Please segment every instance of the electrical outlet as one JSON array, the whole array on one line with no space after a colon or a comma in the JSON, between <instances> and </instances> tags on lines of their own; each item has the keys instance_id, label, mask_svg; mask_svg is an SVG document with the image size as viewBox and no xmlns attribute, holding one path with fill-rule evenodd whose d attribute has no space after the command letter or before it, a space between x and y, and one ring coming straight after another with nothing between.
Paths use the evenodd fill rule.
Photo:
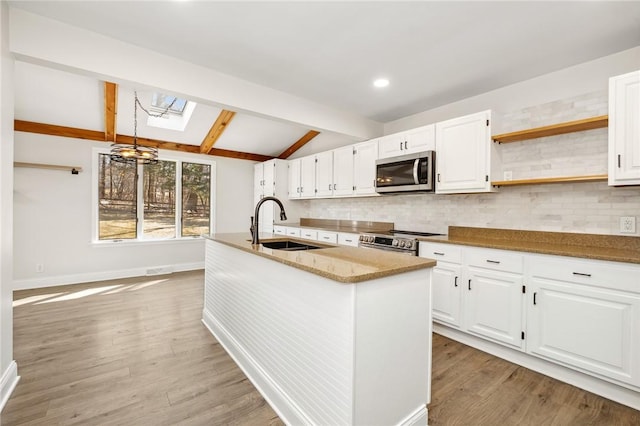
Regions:
<instances>
[{"instance_id":1,"label":"electrical outlet","mask_svg":"<svg viewBox=\"0 0 640 426\"><path fill-rule=\"evenodd\" d=\"M636 218L634 217L620 217L620 232L623 233L636 233Z\"/></svg>"},{"instance_id":2,"label":"electrical outlet","mask_svg":"<svg viewBox=\"0 0 640 426\"><path fill-rule=\"evenodd\" d=\"M504 177L503 175L504 181L511 181L512 179L512 171L504 171Z\"/></svg>"},{"instance_id":3,"label":"electrical outlet","mask_svg":"<svg viewBox=\"0 0 640 426\"><path fill-rule=\"evenodd\" d=\"M36 272L39 273L43 273L44 271L44 265L40 263L38 264L36 264Z\"/></svg>"}]
</instances>

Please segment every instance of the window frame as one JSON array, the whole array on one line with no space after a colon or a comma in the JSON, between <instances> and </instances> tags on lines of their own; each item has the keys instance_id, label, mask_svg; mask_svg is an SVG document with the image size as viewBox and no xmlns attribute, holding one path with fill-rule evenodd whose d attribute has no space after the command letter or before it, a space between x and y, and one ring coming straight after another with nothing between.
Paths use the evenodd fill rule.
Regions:
<instances>
[{"instance_id":1,"label":"window frame","mask_svg":"<svg viewBox=\"0 0 640 426\"><path fill-rule=\"evenodd\" d=\"M163 150L159 150L158 159L162 161L171 161L176 163L176 183L175 210L176 237L167 238L144 238L143 230L144 222L144 192L143 183L144 175L142 166L138 164L136 204L137 209L136 239L99 239L99 187L98 183L99 177L99 154L110 154L110 148L93 148L92 157L91 200L92 222L91 243L97 245L129 245L152 244L190 241L202 239L202 236L182 236L182 163L196 163L210 166L210 185L209 234L215 233L215 220L216 200L215 196L216 168L216 161L203 158L197 158L190 154ZM177 166L179 162L181 167Z\"/></svg>"}]
</instances>

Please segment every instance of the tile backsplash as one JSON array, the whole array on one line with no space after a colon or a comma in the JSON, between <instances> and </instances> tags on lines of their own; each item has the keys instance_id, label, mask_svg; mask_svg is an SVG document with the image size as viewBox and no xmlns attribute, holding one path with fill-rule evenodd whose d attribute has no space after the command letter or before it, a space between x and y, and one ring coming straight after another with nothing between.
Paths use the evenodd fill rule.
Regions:
<instances>
[{"instance_id":1,"label":"tile backsplash","mask_svg":"<svg viewBox=\"0 0 640 426\"><path fill-rule=\"evenodd\" d=\"M358 198L301 200L302 216L315 218L384 221L395 222L397 229L446 233L449 225L604 234L619 234L619 216L640 216L640 187L609 187L606 182L594 182L503 187L494 193L449 195L417 194ZM511 171L514 179L561 176L607 174L607 128L499 145L497 150L501 156L503 171ZM607 114L608 100L607 91L599 91L564 100L548 103L501 115L501 133L553 124ZM494 176L493 180L502 180L502 176Z\"/></svg>"}]
</instances>

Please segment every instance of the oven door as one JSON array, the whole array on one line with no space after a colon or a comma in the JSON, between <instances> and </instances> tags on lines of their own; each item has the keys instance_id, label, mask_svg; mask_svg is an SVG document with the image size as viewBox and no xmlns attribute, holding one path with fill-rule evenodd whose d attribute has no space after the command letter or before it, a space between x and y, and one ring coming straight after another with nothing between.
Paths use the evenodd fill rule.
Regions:
<instances>
[{"instance_id":1,"label":"oven door","mask_svg":"<svg viewBox=\"0 0 640 426\"><path fill-rule=\"evenodd\" d=\"M392 193L416 191L429 192L434 190L433 181L433 162L434 156L432 151L428 151L399 157L395 157L376 161L376 191L379 193Z\"/></svg>"}]
</instances>

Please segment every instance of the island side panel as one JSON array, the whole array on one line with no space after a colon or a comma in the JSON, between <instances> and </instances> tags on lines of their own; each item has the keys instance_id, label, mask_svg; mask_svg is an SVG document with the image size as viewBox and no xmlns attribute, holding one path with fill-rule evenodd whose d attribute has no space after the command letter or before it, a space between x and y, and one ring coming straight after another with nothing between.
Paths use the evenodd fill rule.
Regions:
<instances>
[{"instance_id":1,"label":"island side panel","mask_svg":"<svg viewBox=\"0 0 640 426\"><path fill-rule=\"evenodd\" d=\"M370 281L356 287L355 315L356 333L355 364L355 425L427 425L427 405L430 401L431 363L431 268Z\"/></svg>"},{"instance_id":2,"label":"island side panel","mask_svg":"<svg viewBox=\"0 0 640 426\"><path fill-rule=\"evenodd\" d=\"M351 424L353 396L353 308L354 286L339 283L208 239L206 253L205 298L203 320L281 417L289 424Z\"/></svg>"}]
</instances>

